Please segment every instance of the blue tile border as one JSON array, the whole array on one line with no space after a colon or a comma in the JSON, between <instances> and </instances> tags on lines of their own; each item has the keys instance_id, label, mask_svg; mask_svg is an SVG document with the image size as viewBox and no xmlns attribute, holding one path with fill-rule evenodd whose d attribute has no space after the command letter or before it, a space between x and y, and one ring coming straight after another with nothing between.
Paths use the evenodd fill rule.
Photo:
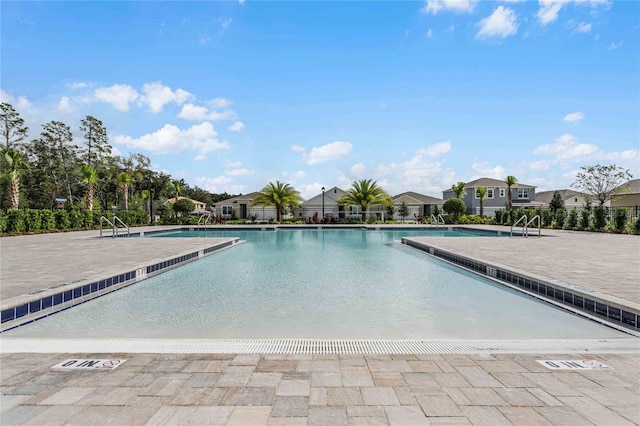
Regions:
<instances>
[{"instance_id":1,"label":"blue tile border","mask_svg":"<svg viewBox=\"0 0 640 426\"><path fill-rule=\"evenodd\" d=\"M0 331L0 333L69 308L128 286L142 280L193 261L201 257L231 246L240 241L237 239L227 242L206 248L201 251L196 251L161 262L146 266L136 270L132 270L87 284L83 284L75 288L61 291L52 295L48 295L25 303L2 310L1 315L1 325L34 314L23 323L12 325L5 330ZM117 285L119 288L109 288ZM35 319L33 315L40 315Z\"/></svg>"},{"instance_id":2,"label":"blue tile border","mask_svg":"<svg viewBox=\"0 0 640 426\"><path fill-rule=\"evenodd\" d=\"M534 279L523 274L516 273L510 270L503 269L496 265L491 265L420 243L402 238L402 242L406 245L465 268L498 281L510 284L512 287L536 294L540 299L561 307L566 306L579 310L609 323L613 323L624 328L640 332L640 313L632 308L619 305L615 306L597 296L582 292L577 289L569 289L538 279Z\"/></svg>"}]
</instances>

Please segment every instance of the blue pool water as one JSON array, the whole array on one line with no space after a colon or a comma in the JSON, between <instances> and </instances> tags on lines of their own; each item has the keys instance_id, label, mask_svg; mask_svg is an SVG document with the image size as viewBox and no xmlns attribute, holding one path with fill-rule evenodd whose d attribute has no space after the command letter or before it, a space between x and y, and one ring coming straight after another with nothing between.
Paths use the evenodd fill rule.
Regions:
<instances>
[{"instance_id":1,"label":"blue pool water","mask_svg":"<svg viewBox=\"0 0 640 426\"><path fill-rule=\"evenodd\" d=\"M223 233L207 233L212 236L238 236L246 242L100 298L7 333L8 337L118 337L209 338L316 338L339 339L491 339L612 338L626 335L546 304L400 244L397 240L420 231L376 231L324 229L282 229L277 231L227 231Z\"/></svg>"}]
</instances>

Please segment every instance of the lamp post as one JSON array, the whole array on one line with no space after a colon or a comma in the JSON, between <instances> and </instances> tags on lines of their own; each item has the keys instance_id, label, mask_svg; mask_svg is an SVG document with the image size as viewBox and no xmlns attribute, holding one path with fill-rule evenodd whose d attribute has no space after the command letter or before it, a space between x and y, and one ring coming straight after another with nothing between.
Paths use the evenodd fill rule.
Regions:
<instances>
[{"instance_id":1,"label":"lamp post","mask_svg":"<svg viewBox=\"0 0 640 426\"><path fill-rule=\"evenodd\" d=\"M324 220L325 214L325 188L324 186L321 188L322 192L322 220Z\"/></svg>"},{"instance_id":2,"label":"lamp post","mask_svg":"<svg viewBox=\"0 0 640 426\"><path fill-rule=\"evenodd\" d=\"M153 208L154 192L154 188L152 187L150 191L150 195L151 195L149 204L150 210L151 221L151 225L154 225L154 217Z\"/></svg>"}]
</instances>

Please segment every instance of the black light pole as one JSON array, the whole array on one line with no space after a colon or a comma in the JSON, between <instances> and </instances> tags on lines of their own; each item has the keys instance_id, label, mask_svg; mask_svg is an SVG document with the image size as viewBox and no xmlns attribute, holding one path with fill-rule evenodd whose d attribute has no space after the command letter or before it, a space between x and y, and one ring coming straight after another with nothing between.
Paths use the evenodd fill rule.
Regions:
<instances>
[{"instance_id":1,"label":"black light pole","mask_svg":"<svg viewBox=\"0 0 640 426\"><path fill-rule=\"evenodd\" d=\"M325 188L324 186L321 188L322 192L322 218L324 221L325 213Z\"/></svg>"},{"instance_id":2,"label":"black light pole","mask_svg":"<svg viewBox=\"0 0 640 426\"><path fill-rule=\"evenodd\" d=\"M154 221L153 206L154 192L155 192L153 187L152 187L150 192L151 196L150 203L150 207L151 225L154 225Z\"/></svg>"}]
</instances>

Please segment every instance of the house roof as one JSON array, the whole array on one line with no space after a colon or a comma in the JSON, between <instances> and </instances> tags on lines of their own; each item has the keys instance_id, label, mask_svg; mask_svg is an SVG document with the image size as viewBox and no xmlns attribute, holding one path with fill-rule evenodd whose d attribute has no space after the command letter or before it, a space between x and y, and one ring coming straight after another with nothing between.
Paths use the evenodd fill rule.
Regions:
<instances>
[{"instance_id":1,"label":"house roof","mask_svg":"<svg viewBox=\"0 0 640 426\"><path fill-rule=\"evenodd\" d=\"M469 182L465 183L465 189L470 189L480 187L506 187L506 184L504 180L483 177ZM535 188L535 186L525 184L518 182L511 188ZM450 188L443 191L443 193L452 192L452 188Z\"/></svg>"},{"instance_id":2,"label":"house roof","mask_svg":"<svg viewBox=\"0 0 640 426\"><path fill-rule=\"evenodd\" d=\"M345 191L335 185L334 187L325 190L324 197L325 195L325 202L330 201L337 202L345 193ZM322 202L322 193L321 193L301 203L301 206L312 205L320 205Z\"/></svg>"},{"instance_id":3,"label":"house roof","mask_svg":"<svg viewBox=\"0 0 640 426\"><path fill-rule=\"evenodd\" d=\"M616 195L622 195L635 194L640 193L640 179L633 179L620 186L619 188L622 187L622 190Z\"/></svg>"},{"instance_id":4,"label":"house roof","mask_svg":"<svg viewBox=\"0 0 640 426\"><path fill-rule=\"evenodd\" d=\"M216 202L214 205L223 204L230 204L240 202L250 202L255 198L258 193L259 192L255 191L244 195L241 195L227 199Z\"/></svg>"},{"instance_id":5,"label":"house roof","mask_svg":"<svg viewBox=\"0 0 640 426\"><path fill-rule=\"evenodd\" d=\"M177 200L186 199L190 200L195 203L197 204L201 204L206 205L206 203L204 202L193 199L191 199L187 197L182 196L178 196L167 199L166 203L167 202L168 202L172 204L176 202Z\"/></svg>"},{"instance_id":6,"label":"house roof","mask_svg":"<svg viewBox=\"0 0 640 426\"><path fill-rule=\"evenodd\" d=\"M414 192L408 191L409 192L404 192L396 195L392 197L394 201L395 200L405 197L411 198L421 203L426 204L442 204L444 201L441 199Z\"/></svg>"},{"instance_id":7,"label":"house roof","mask_svg":"<svg viewBox=\"0 0 640 426\"><path fill-rule=\"evenodd\" d=\"M536 194L536 200L543 202L547 204L550 203L553 198L554 192L558 191L562 199L565 200L576 197L577 196L581 196L582 194L576 191L568 189L560 189L558 190L554 190L538 192Z\"/></svg>"}]
</instances>

